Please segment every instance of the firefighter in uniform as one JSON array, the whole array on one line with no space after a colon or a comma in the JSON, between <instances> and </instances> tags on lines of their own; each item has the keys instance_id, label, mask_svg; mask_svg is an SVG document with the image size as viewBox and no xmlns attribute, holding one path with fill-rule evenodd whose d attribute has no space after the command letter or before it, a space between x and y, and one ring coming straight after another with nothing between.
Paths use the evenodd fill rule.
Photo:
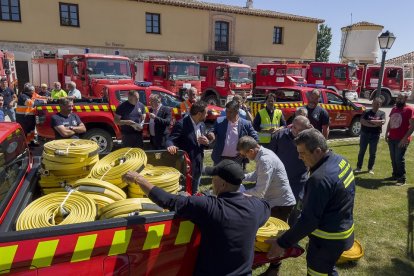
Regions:
<instances>
[{"instance_id":1,"label":"firefighter in uniform","mask_svg":"<svg viewBox=\"0 0 414 276\"><path fill-rule=\"evenodd\" d=\"M338 275L335 269L335 264L342 253L352 247L354 240L354 233L353 211L355 191L355 185L353 171L348 161L341 156L329 151L326 140L318 130L314 129L302 131L295 140L300 158L304 161L305 165L310 168L310 176L306 184L301 215L294 226L275 241L271 241L272 246L268 254L268 258L275 258L284 255L284 249L291 247L305 237L309 235L309 243L307 251L307 273L312 276L333 275Z\"/></svg>"},{"instance_id":2,"label":"firefighter in uniform","mask_svg":"<svg viewBox=\"0 0 414 276\"><path fill-rule=\"evenodd\" d=\"M262 109L257 113L255 118L253 122L253 127L258 133L259 139L259 143L267 148L271 140L271 135L281 128L287 125L286 124L283 114L281 110L275 108L275 104L276 98L275 94L269 93L266 98L266 107Z\"/></svg>"},{"instance_id":3,"label":"firefighter in uniform","mask_svg":"<svg viewBox=\"0 0 414 276\"><path fill-rule=\"evenodd\" d=\"M190 114L190 110L193 103L196 102L197 98L197 90L194 86L187 90L189 91L186 93L188 93L186 98L180 105L180 110L183 117L186 115Z\"/></svg>"},{"instance_id":4,"label":"firefighter in uniform","mask_svg":"<svg viewBox=\"0 0 414 276\"><path fill-rule=\"evenodd\" d=\"M16 121L20 124L24 131L26 136L26 141L32 145L37 144L34 142L35 134L35 125L36 127L35 118L35 100L46 101L48 98L38 95L35 91L35 87L31 83L27 83L24 85L23 92L18 97L17 105L16 110Z\"/></svg>"}]
</instances>

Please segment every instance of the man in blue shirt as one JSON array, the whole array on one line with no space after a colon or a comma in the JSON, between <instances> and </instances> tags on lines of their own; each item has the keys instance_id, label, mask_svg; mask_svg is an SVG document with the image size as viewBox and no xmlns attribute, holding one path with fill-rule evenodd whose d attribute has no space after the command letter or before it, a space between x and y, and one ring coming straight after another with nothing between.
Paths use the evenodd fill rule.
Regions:
<instances>
[{"instance_id":1,"label":"man in blue shirt","mask_svg":"<svg viewBox=\"0 0 414 276\"><path fill-rule=\"evenodd\" d=\"M314 128L318 130L323 134L326 139L328 139L329 134L329 130L330 120L328 112L323 108L319 105L320 97L320 93L321 93L318 89L314 89L307 95L308 99L308 105L305 107L308 111L308 117L310 121Z\"/></svg>"},{"instance_id":2,"label":"man in blue shirt","mask_svg":"<svg viewBox=\"0 0 414 276\"><path fill-rule=\"evenodd\" d=\"M9 116L11 122L15 122L16 120L16 116L15 112L14 105L17 101L17 97L15 93L12 89L8 87L8 82L6 77L2 77L0 80L0 95L2 95L4 101L2 109L4 114L5 115Z\"/></svg>"},{"instance_id":3,"label":"man in blue shirt","mask_svg":"<svg viewBox=\"0 0 414 276\"><path fill-rule=\"evenodd\" d=\"M254 244L257 231L269 218L270 210L268 203L261 199L237 192L244 177L243 171L240 165L231 160L224 160L214 167L207 167L208 174L213 176L213 193L218 196L191 196L187 197L169 194L160 188L154 186L136 172L129 172L123 177L125 181L138 184L148 197L154 202L160 206L175 212L179 216L189 219L198 226L201 232L201 240L194 275L251 275L254 253Z\"/></svg>"}]
</instances>

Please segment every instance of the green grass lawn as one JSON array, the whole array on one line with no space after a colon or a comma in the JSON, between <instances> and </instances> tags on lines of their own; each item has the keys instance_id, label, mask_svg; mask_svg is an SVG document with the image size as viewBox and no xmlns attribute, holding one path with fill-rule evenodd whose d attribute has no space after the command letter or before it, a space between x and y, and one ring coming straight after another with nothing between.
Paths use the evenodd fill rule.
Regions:
<instances>
[{"instance_id":1,"label":"green grass lawn","mask_svg":"<svg viewBox=\"0 0 414 276\"><path fill-rule=\"evenodd\" d=\"M374 169L375 175L369 175L366 168L368 160L368 150L367 152L362 173L356 175L356 194L354 211L355 227L355 236L361 243L366 254L359 262L338 266L338 272L342 275L414 275L414 262L406 258L407 246L408 205L407 200L407 189L414 186L414 145L410 146L406 154L407 185L400 187L394 185L395 181L387 181L382 179L391 176L392 171L387 143L382 140L378 147L376 164ZM330 143L331 150L346 157L355 169L359 147L357 139L356 141L336 142ZM280 275L306 275L305 254L298 258L284 260ZM255 270L253 275L258 275L267 268L262 267ZM212 163L208 152L205 159L207 165ZM249 164L248 171L254 170L254 164ZM210 185L205 185L200 189L207 189ZM302 246L306 244L306 239L301 241ZM209 182L206 178L204 183Z\"/></svg>"}]
</instances>

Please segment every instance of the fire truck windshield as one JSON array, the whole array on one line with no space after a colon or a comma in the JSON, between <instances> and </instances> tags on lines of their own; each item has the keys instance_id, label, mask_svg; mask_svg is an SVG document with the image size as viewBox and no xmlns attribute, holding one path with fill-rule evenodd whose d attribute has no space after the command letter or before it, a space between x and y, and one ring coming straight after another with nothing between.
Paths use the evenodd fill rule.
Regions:
<instances>
[{"instance_id":1,"label":"fire truck windshield","mask_svg":"<svg viewBox=\"0 0 414 276\"><path fill-rule=\"evenodd\" d=\"M169 73L168 78L172 80L200 80L200 75L199 71L200 67L199 64L198 64L191 62L171 62L169 66L168 75Z\"/></svg>"},{"instance_id":2,"label":"fire truck windshield","mask_svg":"<svg viewBox=\"0 0 414 276\"><path fill-rule=\"evenodd\" d=\"M252 81L252 74L250 68L246 67L230 67L230 80L231 82L240 83L251 83Z\"/></svg>"},{"instance_id":3,"label":"fire truck windshield","mask_svg":"<svg viewBox=\"0 0 414 276\"><path fill-rule=\"evenodd\" d=\"M90 78L99 78L120 79L130 79L132 78L129 61L125 60L105 59L87 59L87 71Z\"/></svg>"}]
</instances>

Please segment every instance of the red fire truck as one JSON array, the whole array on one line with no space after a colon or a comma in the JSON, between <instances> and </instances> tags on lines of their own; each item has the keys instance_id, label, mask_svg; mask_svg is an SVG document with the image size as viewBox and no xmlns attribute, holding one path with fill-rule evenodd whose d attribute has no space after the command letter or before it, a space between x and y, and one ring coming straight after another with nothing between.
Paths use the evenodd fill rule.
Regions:
<instances>
[{"instance_id":1,"label":"red fire truck","mask_svg":"<svg viewBox=\"0 0 414 276\"><path fill-rule=\"evenodd\" d=\"M134 81L133 76L133 65L127 57L116 55L109 55L95 54L89 53L87 49L85 54L70 54L64 51L57 53L46 51L35 51L32 61L33 84L37 87L40 87L41 83L47 83L49 87L53 87L53 83L57 81L61 82L63 89L70 81L74 81L84 98L103 98L102 89L104 85L117 84L133 84Z\"/></svg>"},{"instance_id":2,"label":"red fire truck","mask_svg":"<svg viewBox=\"0 0 414 276\"><path fill-rule=\"evenodd\" d=\"M412 70L408 67L395 66L387 65L384 69L383 78L381 88L381 92L380 97L384 100L383 105L388 105L397 97L400 92L412 91L413 87L413 81ZM360 81L359 91L365 98L369 98L376 92L378 84L380 72L380 65L366 65L358 68L357 76Z\"/></svg>"},{"instance_id":3,"label":"red fire truck","mask_svg":"<svg viewBox=\"0 0 414 276\"><path fill-rule=\"evenodd\" d=\"M179 108L181 102L176 95L169 91L160 87L148 85L151 83L136 83L139 84L105 85L103 88L104 97L100 99L88 100L76 100L74 106L73 112L77 114L86 127L87 131L82 138L92 140L98 143L100 147L100 152L110 152L113 147L113 140L117 140L121 139L121 133L119 127L114 122L114 114L116 109L119 104L127 100L128 91L133 90L137 91L140 95L139 100L146 106L150 106L149 97L152 94L157 94L161 96L162 104L171 108L172 116L172 124L177 120L181 119L182 115ZM51 126L51 117L60 110L59 106L56 102L36 107L36 128L39 136L46 139L55 139L55 134ZM223 108L209 105L206 122L211 126L220 115ZM144 138L149 138L148 128L144 127ZM150 121L148 115L146 120Z\"/></svg>"},{"instance_id":4,"label":"red fire truck","mask_svg":"<svg viewBox=\"0 0 414 276\"><path fill-rule=\"evenodd\" d=\"M247 65L237 63L209 61L200 61L200 72L202 96L203 99L210 104L224 106L234 95L244 91L246 92L247 96L250 96L253 88L252 74L251 67Z\"/></svg>"},{"instance_id":5,"label":"red fire truck","mask_svg":"<svg viewBox=\"0 0 414 276\"><path fill-rule=\"evenodd\" d=\"M135 79L138 81L147 81L153 83L153 85L162 87L172 92L178 96L186 89L194 86L200 94L201 93L200 70L199 64L194 61L177 60L169 59L149 59L151 60L135 61L136 72Z\"/></svg>"},{"instance_id":6,"label":"red fire truck","mask_svg":"<svg viewBox=\"0 0 414 276\"><path fill-rule=\"evenodd\" d=\"M173 211L148 215L136 214L126 217L38 228L29 230L16 231L15 224L20 213L33 201L42 196L39 184L40 156L33 156L26 144L23 131L17 123L0 123L0 274L13 275L65 276L74 275L80 276L95 275L176 275L185 276L193 274L201 237L198 227L188 220L178 218ZM191 161L185 152L179 151L175 156L164 151L146 151L148 163L157 166L173 166L181 172L180 185L191 192ZM255 252L254 266L269 262L264 252ZM284 258L300 256L303 252L302 248L294 247L286 251Z\"/></svg>"},{"instance_id":7,"label":"red fire truck","mask_svg":"<svg viewBox=\"0 0 414 276\"><path fill-rule=\"evenodd\" d=\"M309 64L280 64L276 63L260 64L257 66L256 85L254 92L254 96L257 97L265 96L268 92L274 90L278 87L298 86L307 84L309 87L313 85L318 88L325 88L336 92L340 94L344 91L346 92L346 97L351 100L357 100L358 98L357 90L358 86L358 80L356 74L356 67L351 64L330 63L322 62L312 62Z\"/></svg>"},{"instance_id":8,"label":"red fire truck","mask_svg":"<svg viewBox=\"0 0 414 276\"><path fill-rule=\"evenodd\" d=\"M266 95L269 91L274 90L279 87L285 87L302 85L307 83L306 78L307 71L308 65L300 64L292 64L270 63L265 63L263 64L258 64L257 67L256 80L256 84L254 94L257 97L262 97Z\"/></svg>"},{"instance_id":9,"label":"red fire truck","mask_svg":"<svg viewBox=\"0 0 414 276\"><path fill-rule=\"evenodd\" d=\"M17 74L15 65L15 61L14 54L11 52L3 50L1 50L0 53L0 78L2 77L6 77L8 81L9 87L13 89L17 89Z\"/></svg>"}]
</instances>

